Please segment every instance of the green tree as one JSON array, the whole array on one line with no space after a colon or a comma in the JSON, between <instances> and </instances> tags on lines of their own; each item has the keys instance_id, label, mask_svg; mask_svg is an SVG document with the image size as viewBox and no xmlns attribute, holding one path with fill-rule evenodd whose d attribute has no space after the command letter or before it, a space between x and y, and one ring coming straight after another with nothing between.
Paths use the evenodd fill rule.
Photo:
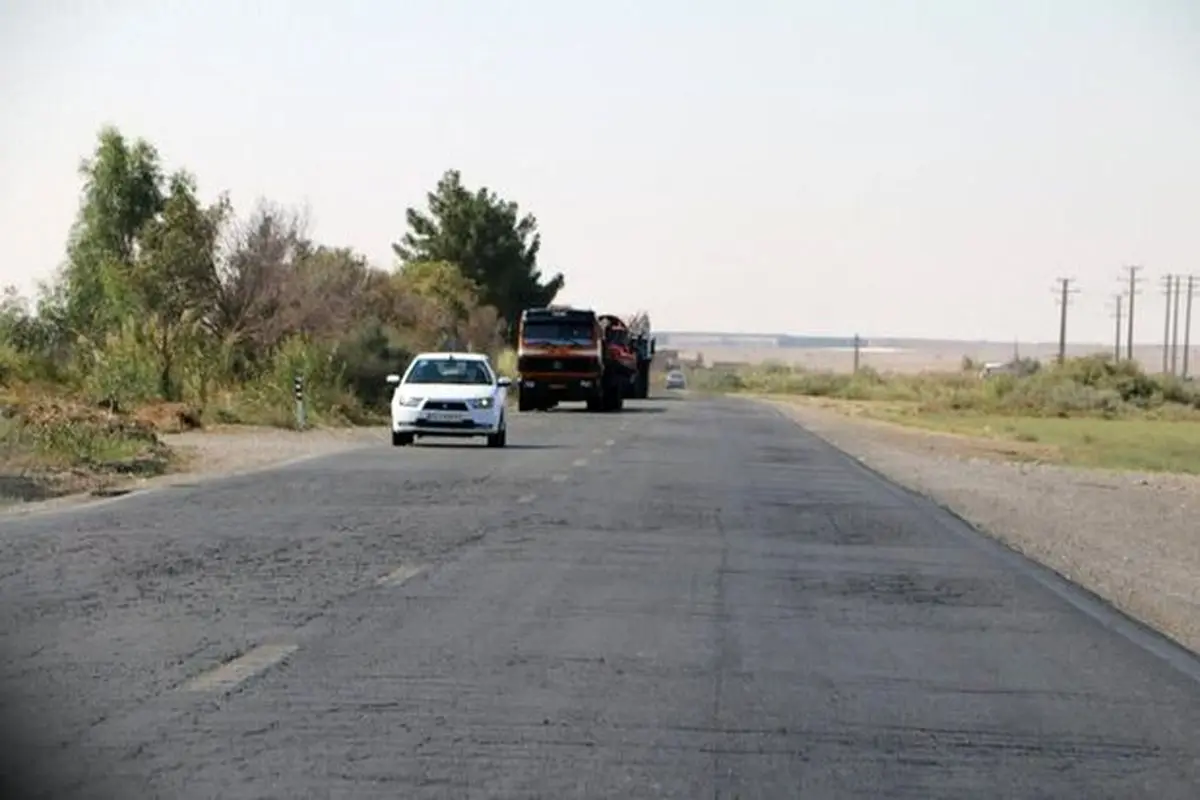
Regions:
<instances>
[{"instance_id":1,"label":"green tree","mask_svg":"<svg viewBox=\"0 0 1200 800\"><path fill-rule=\"evenodd\" d=\"M464 187L458 170L449 170L440 179L434 191L428 194L428 212L409 207L406 214L409 229L393 249L403 265L419 262L448 262L457 266L463 275L480 288L481 301L496 308L502 320L512 328L523 308L549 304L564 286L564 278L560 272L544 282L537 264L540 241L536 220L531 214L520 215L518 205L503 199L485 187L473 192Z\"/></svg>"},{"instance_id":2,"label":"green tree","mask_svg":"<svg viewBox=\"0 0 1200 800\"><path fill-rule=\"evenodd\" d=\"M219 237L230 212L229 200L223 196L211 207L205 209L197 199L195 180L184 171L171 176L168 192L161 215L146 222L141 231L137 259L130 273L131 287L144 313L154 321L154 348L161 366L161 394L165 400L178 400L180 395L175 369L183 348L195 344L196 337L203 335L203 324L215 310L218 282L216 251Z\"/></svg>"},{"instance_id":3,"label":"green tree","mask_svg":"<svg viewBox=\"0 0 1200 800\"><path fill-rule=\"evenodd\" d=\"M480 287L465 276L457 266L447 261L412 261L404 266L399 275L400 290L417 301L414 323L431 335L430 347L469 348L488 352L496 346L500 327L495 308L482 302Z\"/></svg>"},{"instance_id":4,"label":"green tree","mask_svg":"<svg viewBox=\"0 0 1200 800\"><path fill-rule=\"evenodd\" d=\"M109 126L100 130L96 151L78 167L84 184L79 211L68 241L67 260L58 287L47 296L48 318L56 318L72 338L81 336L96 342L118 326L123 318L135 311L128 278L137 250L138 238L144 226L161 212L166 200L159 154L153 146L141 139L130 143L116 128Z\"/></svg>"}]
</instances>

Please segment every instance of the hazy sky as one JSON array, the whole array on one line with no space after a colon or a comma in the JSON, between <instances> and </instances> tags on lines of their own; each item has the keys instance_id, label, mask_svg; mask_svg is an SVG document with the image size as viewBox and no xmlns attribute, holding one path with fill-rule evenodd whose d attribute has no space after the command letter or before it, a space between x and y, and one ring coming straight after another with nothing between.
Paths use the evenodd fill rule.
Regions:
<instances>
[{"instance_id":1,"label":"hazy sky","mask_svg":"<svg viewBox=\"0 0 1200 800\"><path fill-rule=\"evenodd\" d=\"M986 0L811 2L807 0L646 0L587 4L562 0L394 2L290 0L0 0L0 281L30 289L57 266L78 201L77 167L104 122L157 144L169 165L192 169L207 198L226 188L244 212L260 197L309 206L320 240L355 246L384 266L403 228L405 206L421 203L444 169L458 167L469 185L487 184L538 216L543 235L542 268L568 278L562 300L622 313L646 307L658 328L983 338L1056 338L1058 314L1050 288L1059 274L1079 278L1069 338L1109 341L1113 325L1107 313L1123 263L1146 264L1138 339L1161 337L1163 301L1157 282L1164 272L1200 272L1200 4L1192 0Z\"/></svg>"}]
</instances>

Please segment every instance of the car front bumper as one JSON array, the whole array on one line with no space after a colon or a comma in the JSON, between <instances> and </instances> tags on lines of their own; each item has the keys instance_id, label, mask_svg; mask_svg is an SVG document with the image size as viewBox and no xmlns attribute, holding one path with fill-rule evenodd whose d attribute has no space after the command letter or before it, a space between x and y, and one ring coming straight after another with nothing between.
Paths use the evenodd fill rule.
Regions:
<instances>
[{"instance_id":1,"label":"car front bumper","mask_svg":"<svg viewBox=\"0 0 1200 800\"><path fill-rule=\"evenodd\" d=\"M392 417L392 432L426 436L457 437L484 436L498 433L501 428L501 412L496 409L474 409L458 414L455 419L432 419L427 412L414 408L401 407L393 410Z\"/></svg>"}]
</instances>

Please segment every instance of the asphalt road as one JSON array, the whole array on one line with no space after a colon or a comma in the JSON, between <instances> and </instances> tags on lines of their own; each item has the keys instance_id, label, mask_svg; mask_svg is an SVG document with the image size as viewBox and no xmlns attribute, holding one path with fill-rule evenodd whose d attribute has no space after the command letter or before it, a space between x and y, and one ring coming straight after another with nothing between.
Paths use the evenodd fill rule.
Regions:
<instances>
[{"instance_id":1,"label":"asphalt road","mask_svg":"<svg viewBox=\"0 0 1200 800\"><path fill-rule=\"evenodd\" d=\"M4 757L47 797L276 798L1075 798L1200 796L1200 685L1194 660L996 547L947 513L894 487L769 409L734 400L650 399L611 415L554 412L514 418L507 450L437 445L402 450L381 445L250 475L107 501L93 507L0 521L0 672L8 714Z\"/></svg>"}]
</instances>

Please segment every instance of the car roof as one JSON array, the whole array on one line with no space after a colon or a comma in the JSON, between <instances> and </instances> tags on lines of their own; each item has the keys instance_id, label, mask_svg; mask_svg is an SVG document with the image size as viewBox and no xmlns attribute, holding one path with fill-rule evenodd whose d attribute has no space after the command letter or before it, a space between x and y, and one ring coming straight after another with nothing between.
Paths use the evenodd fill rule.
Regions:
<instances>
[{"instance_id":1,"label":"car roof","mask_svg":"<svg viewBox=\"0 0 1200 800\"><path fill-rule=\"evenodd\" d=\"M440 360L451 359L467 361L490 361L488 355L483 353L467 352L426 352L415 355L413 360L426 359L431 359Z\"/></svg>"}]
</instances>

